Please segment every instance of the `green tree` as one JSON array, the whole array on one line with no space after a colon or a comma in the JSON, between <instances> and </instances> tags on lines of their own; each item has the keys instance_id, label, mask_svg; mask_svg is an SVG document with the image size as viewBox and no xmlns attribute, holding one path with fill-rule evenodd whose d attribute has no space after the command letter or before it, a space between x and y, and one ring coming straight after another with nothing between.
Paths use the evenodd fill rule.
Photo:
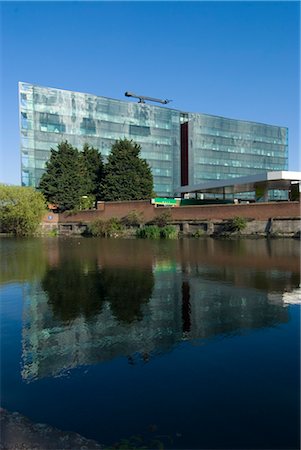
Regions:
<instances>
[{"instance_id":1,"label":"green tree","mask_svg":"<svg viewBox=\"0 0 301 450\"><path fill-rule=\"evenodd\" d=\"M102 184L102 193L103 199L108 201L125 200L139 200L151 198L153 191L153 178L150 167L146 161L140 157L141 146L134 142L126 139L122 139L117 141L112 147L107 163L104 168L104 176Z\"/></svg>"},{"instance_id":2,"label":"green tree","mask_svg":"<svg viewBox=\"0 0 301 450\"><path fill-rule=\"evenodd\" d=\"M86 189L86 181L83 173L82 164L78 150L71 145L66 140L58 145L57 150L51 148L51 155L49 160L46 164L46 172L42 175L38 189L43 193L48 201L58 205L58 210L63 211L73 209L79 206L80 197L87 194Z\"/></svg>"},{"instance_id":3,"label":"green tree","mask_svg":"<svg viewBox=\"0 0 301 450\"><path fill-rule=\"evenodd\" d=\"M46 203L43 195L32 188L25 187L0 185L0 226L1 232L12 233L18 236L24 236L31 235L35 233L40 223L43 216L46 212Z\"/></svg>"},{"instance_id":4,"label":"green tree","mask_svg":"<svg viewBox=\"0 0 301 450\"><path fill-rule=\"evenodd\" d=\"M96 148L85 144L81 153L80 152L80 156L83 166L83 175L85 179L86 195L93 195L97 201L100 199L101 192L100 190L104 167L103 160L101 155Z\"/></svg>"}]
</instances>

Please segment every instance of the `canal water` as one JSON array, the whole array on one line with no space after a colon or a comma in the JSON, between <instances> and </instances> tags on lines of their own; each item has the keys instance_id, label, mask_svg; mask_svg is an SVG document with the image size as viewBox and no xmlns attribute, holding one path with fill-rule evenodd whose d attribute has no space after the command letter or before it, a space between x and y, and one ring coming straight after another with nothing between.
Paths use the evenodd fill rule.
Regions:
<instances>
[{"instance_id":1,"label":"canal water","mask_svg":"<svg viewBox=\"0 0 301 450\"><path fill-rule=\"evenodd\" d=\"M294 240L255 240L221 241L211 239L164 241L62 238L23 240L4 238L1 242L1 406L11 411L17 411L36 422L49 424L63 430L74 431L108 446L123 442L125 448L219 449L299 449L300 353L300 257L299 242Z\"/></svg>"}]
</instances>

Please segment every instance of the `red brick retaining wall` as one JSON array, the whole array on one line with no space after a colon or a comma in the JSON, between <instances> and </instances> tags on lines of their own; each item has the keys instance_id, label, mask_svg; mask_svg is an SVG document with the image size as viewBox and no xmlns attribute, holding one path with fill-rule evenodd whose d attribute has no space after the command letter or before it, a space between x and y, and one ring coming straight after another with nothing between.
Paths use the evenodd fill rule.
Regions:
<instances>
[{"instance_id":1,"label":"red brick retaining wall","mask_svg":"<svg viewBox=\"0 0 301 450\"><path fill-rule=\"evenodd\" d=\"M236 216L258 220L267 220L270 218L289 218L300 217L300 202L271 202L269 203L261 203L229 205L217 205L189 206L168 208L174 221L209 220L220 220L232 218ZM157 208L151 205L150 201L134 201L130 202L105 202L102 210L83 211L76 214L64 213L59 215L59 223L87 223L93 220L100 219L108 219L112 217L121 218L125 216L130 212L134 210L143 212L144 221L147 222L153 219L158 215L167 210L167 208Z\"/></svg>"}]
</instances>

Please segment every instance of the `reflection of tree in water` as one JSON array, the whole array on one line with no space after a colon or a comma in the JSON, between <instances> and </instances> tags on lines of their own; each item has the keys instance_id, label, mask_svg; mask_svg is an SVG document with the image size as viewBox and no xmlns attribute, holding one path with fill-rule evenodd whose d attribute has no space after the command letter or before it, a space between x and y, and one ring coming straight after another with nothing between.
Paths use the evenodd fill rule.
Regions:
<instances>
[{"instance_id":1,"label":"reflection of tree in water","mask_svg":"<svg viewBox=\"0 0 301 450\"><path fill-rule=\"evenodd\" d=\"M40 279L45 273L47 265L47 250L40 239L31 239L1 238L1 248L0 271L0 284L14 281L19 282L31 282Z\"/></svg>"},{"instance_id":2,"label":"reflection of tree in water","mask_svg":"<svg viewBox=\"0 0 301 450\"><path fill-rule=\"evenodd\" d=\"M142 304L147 303L151 297L154 283L152 271L123 268L106 268L100 271L95 264L92 271L89 265L89 270L85 270L84 265L73 261L64 261L64 264L57 268L53 268L48 271L42 281L42 289L48 293L48 301L51 306L55 317L65 322L73 320L82 315L89 319L100 313L104 302L109 302L111 310L116 319L122 322L130 323L136 320L141 320L143 316L141 309Z\"/></svg>"},{"instance_id":3,"label":"reflection of tree in water","mask_svg":"<svg viewBox=\"0 0 301 450\"><path fill-rule=\"evenodd\" d=\"M104 296L103 285L100 273L96 270L85 273L84 267L77 263L65 261L63 265L56 268L49 269L42 281L42 287L48 294L48 301L51 306L55 317L63 321L68 321L73 320L78 316L83 315L87 318L91 318L101 311L104 300Z\"/></svg>"},{"instance_id":4,"label":"reflection of tree in water","mask_svg":"<svg viewBox=\"0 0 301 450\"><path fill-rule=\"evenodd\" d=\"M148 302L152 294L154 283L153 274L151 270L140 270L136 268L129 268L109 269L105 268L102 272L102 275L105 288L106 300L109 301L112 312L117 319L122 322L130 323L136 320L141 320L143 316L141 309L142 304L144 304Z\"/></svg>"}]
</instances>

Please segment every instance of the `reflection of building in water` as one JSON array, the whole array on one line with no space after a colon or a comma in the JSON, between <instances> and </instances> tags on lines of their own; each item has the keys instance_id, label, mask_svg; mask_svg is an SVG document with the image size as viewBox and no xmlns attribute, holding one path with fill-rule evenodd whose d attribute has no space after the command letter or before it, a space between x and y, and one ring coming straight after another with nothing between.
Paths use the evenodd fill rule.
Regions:
<instances>
[{"instance_id":1,"label":"reflection of building in water","mask_svg":"<svg viewBox=\"0 0 301 450\"><path fill-rule=\"evenodd\" d=\"M109 297L105 296L101 309L89 317L79 314L71 320L64 321L54 313L53 305L49 301L49 293L44 292L39 284L28 288L24 309L23 346L23 378L29 381L36 378L59 375L67 370L78 366L95 364L118 357L128 357L129 364L135 364L138 359L146 363L156 352L167 352L184 339L204 339L223 334L234 333L238 334L247 330L271 326L289 321L287 309L283 307L282 293L279 293L279 301L271 303L271 295L266 291L247 286L243 287L243 282L237 287L233 281L233 273L229 275L230 283L214 268L203 271L197 267L167 266L163 264L153 267L154 284L149 300L141 305L141 317L132 321L119 321L112 307L113 303ZM124 298L125 304L132 299ZM112 292L106 286L107 292Z\"/></svg>"},{"instance_id":2,"label":"reflection of building in water","mask_svg":"<svg viewBox=\"0 0 301 450\"><path fill-rule=\"evenodd\" d=\"M268 299L269 303L274 304L278 304L283 305L281 304L287 305L292 304L296 304L300 305L301 303L301 287L295 289L290 292L284 292L283 294L275 293L269 293L268 295Z\"/></svg>"},{"instance_id":3,"label":"reflection of building in water","mask_svg":"<svg viewBox=\"0 0 301 450\"><path fill-rule=\"evenodd\" d=\"M46 293L37 285L28 290L26 297L24 316L23 339L23 378L27 379L38 378L50 375L57 375L66 370L85 364L94 364L111 359L115 357L132 355L139 352L143 360L147 361L150 353L158 349L164 351L170 349L181 337L180 291L177 287L178 281L175 273L170 276L157 277L151 298L148 303L142 305L142 319L128 323L117 320L112 311L109 302L104 303L101 312L88 319L82 315L67 323L55 319ZM125 302L131 300L124 298Z\"/></svg>"}]
</instances>

